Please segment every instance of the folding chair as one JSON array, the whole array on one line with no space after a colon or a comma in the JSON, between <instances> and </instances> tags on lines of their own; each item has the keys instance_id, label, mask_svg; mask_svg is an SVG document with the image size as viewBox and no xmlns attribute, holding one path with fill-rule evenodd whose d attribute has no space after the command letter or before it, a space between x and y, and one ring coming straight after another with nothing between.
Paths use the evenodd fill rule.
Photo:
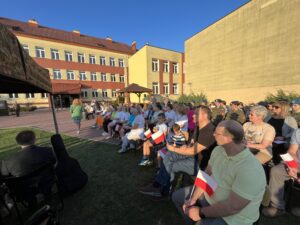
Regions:
<instances>
[{"instance_id":1,"label":"folding chair","mask_svg":"<svg viewBox=\"0 0 300 225\"><path fill-rule=\"evenodd\" d=\"M55 183L57 191L60 200L61 206L61 210L64 205L62 197L60 193L60 189L53 165L52 163L47 163L36 170L27 175L19 177L7 177L3 179L3 181L7 187L8 191L9 197L13 200L15 208L20 224L24 225L23 220L19 210L18 203L20 203L27 208L33 206L37 203L36 194L42 193L47 197L52 194L51 189ZM50 182L48 187L45 182ZM43 189L45 188L45 190L40 190Z\"/></svg>"},{"instance_id":2,"label":"folding chair","mask_svg":"<svg viewBox=\"0 0 300 225\"><path fill-rule=\"evenodd\" d=\"M44 206L33 214L25 223L25 225L58 225L60 224L59 221L57 214L54 213L54 211L52 211L50 206L48 205L46 205Z\"/></svg>"}]
</instances>

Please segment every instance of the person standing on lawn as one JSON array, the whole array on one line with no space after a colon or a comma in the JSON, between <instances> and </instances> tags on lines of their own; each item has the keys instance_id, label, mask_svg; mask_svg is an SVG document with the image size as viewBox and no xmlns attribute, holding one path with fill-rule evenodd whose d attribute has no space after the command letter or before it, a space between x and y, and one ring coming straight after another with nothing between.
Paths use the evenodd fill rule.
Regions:
<instances>
[{"instance_id":1,"label":"person standing on lawn","mask_svg":"<svg viewBox=\"0 0 300 225\"><path fill-rule=\"evenodd\" d=\"M75 98L72 103L72 104L70 108L71 116L74 123L76 124L77 128L77 134L80 134L80 130L82 117L82 113L84 112L84 108L80 99L76 98Z\"/></svg>"}]
</instances>

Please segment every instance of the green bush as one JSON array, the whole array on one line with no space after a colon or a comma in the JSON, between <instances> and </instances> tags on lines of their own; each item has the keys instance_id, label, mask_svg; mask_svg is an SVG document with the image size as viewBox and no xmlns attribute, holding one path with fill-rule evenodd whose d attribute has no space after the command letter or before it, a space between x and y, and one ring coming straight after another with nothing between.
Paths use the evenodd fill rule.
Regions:
<instances>
[{"instance_id":1,"label":"green bush","mask_svg":"<svg viewBox=\"0 0 300 225\"><path fill-rule=\"evenodd\" d=\"M189 103L193 101L194 101L196 105L199 105L201 102L206 101L207 103L207 96L203 93L201 92L200 94L196 94L186 95L184 94L180 96L177 100L177 102L182 103Z\"/></svg>"},{"instance_id":2,"label":"green bush","mask_svg":"<svg viewBox=\"0 0 300 225\"><path fill-rule=\"evenodd\" d=\"M279 89L276 94L270 94L272 93L267 94L266 99L265 97L265 101L270 102L282 101L286 101L290 102L294 99L296 98L300 98L300 94L299 94L295 92L285 92L281 89Z\"/></svg>"}]
</instances>

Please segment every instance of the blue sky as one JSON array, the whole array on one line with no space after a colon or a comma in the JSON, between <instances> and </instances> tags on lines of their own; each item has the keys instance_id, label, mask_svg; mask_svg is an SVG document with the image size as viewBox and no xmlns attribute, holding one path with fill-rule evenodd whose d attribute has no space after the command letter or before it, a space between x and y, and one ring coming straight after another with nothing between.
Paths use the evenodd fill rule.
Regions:
<instances>
[{"instance_id":1,"label":"blue sky","mask_svg":"<svg viewBox=\"0 0 300 225\"><path fill-rule=\"evenodd\" d=\"M248 2L248 0L80 0L20 0L2 0L0 10L0 16L25 21L29 19L36 19L39 24L46 26L69 31L77 29L83 34L104 38L110 36L113 40L130 44L133 40L137 41L138 48L142 47L147 42L152 45L177 51L184 52L184 41L201 30Z\"/></svg>"}]
</instances>

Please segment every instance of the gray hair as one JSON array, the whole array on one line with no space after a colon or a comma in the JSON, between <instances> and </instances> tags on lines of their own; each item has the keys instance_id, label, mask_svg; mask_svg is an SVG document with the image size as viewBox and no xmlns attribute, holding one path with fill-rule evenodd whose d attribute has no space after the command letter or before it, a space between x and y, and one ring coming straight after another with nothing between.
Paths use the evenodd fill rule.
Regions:
<instances>
[{"instance_id":1,"label":"gray hair","mask_svg":"<svg viewBox=\"0 0 300 225\"><path fill-rule=\"evenodd\" d=\"M222 127L225 129L224 134L224 135L231 136L233 140L234 143L239 144L243 142L244 138L244 132L243 128L241 124L234 120L229 120L225 121L221 121L218 125L218 127Z\"/></svg>"},{"instance_id":2,"label":"gray hair","mask_svg":"<svg viewBox=\"0 0 300 225\"><path fill-rule=\"evenodd\" d=\"M262 117L262 121L263 120L267 117L268 111L264 106L258 105L256 106L254 106L250 108L250 111L254 113L257 117L258 116Z\"/></svg>"}]
</instances>

